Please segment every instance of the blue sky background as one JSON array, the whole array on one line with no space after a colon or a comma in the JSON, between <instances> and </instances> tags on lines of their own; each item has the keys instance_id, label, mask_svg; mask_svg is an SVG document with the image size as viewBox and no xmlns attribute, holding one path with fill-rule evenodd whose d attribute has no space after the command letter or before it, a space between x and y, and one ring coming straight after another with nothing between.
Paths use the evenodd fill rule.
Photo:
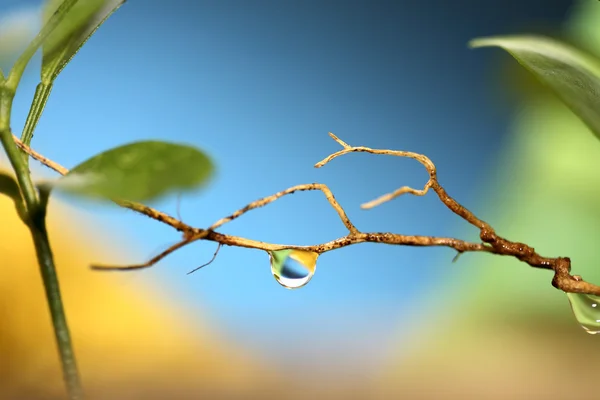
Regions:
<instances>
[{"instance_id":1,"label":"blue sky background","mask_svg":"<svg viewBox=\"0 0 600 400\"><path fill-rule=\"evenodd\" d=\"M415 161L363 155L348 155L317 171L312 165L339 148L326 134L330 130L352 145L409 150L426 154L437 164L440 180L447 190L475 212L484 207L481 189L496 162L512 110L497 81L499 52L467 50L466 42L473 37L536 30L559 25L570 5L569 1L382 1L149 1L128 1L95 35L59 77L33 141L34 148L68 168L98 152L134 140L153 138L189 143L204 149L216 161L217 173L209 187L199 193L182 197L180 211L184 222L202 228L254 200L297 184L317 181L328 184L357 227L364 231L392 231L400 233L456 236L466 225L442 206L433 195L422 198L405 197L366 212L358 205L402 185L423 186L428 176ZM454 253L446 249L416 249L366 244L346 248L321 256L314 279L300 291L285 290L271 277L266 253L251 249L223 248L214 264L188 277L185 272L209 260L216 247L213 243L196 243L149 270L132 274L132 281L149 280L191 312L207 318L223 334L260 351L275 362L310 366L313 371L346 360L346 373L371 371L405 327L417 325L423 312L422 299L465 276L459 265L450 263ZM343 227L321 193L301 193L281 200L225 226L222 232L273 242L314 245L346 234ZM115 207L73 202L95 218L72 222L105 230L129 252L123 262L140 262L178 240L178 234L154 222ZM37 79L37 60L24 78L13 112L13 131L20 132ZM39 1L2 1L0 12L39 5ZM175 215L177 202L174 196L154 205ZM314 364L315 351L322 356L319 366Z\"/></svg>"}]
</instances>

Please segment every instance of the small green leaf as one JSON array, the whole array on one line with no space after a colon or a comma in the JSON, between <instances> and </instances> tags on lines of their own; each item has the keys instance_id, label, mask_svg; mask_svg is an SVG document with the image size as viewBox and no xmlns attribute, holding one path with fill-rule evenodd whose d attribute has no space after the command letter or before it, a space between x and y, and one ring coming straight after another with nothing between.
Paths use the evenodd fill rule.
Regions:
<instances>
[{"instance_id":1,"label":"small green leaf","mask_svg":"<svg viewBox=\"0 0 600 400\"><path fill-rule=\"evenodd\" d=\"M200 186L208 180L213 171L213 166L210 160L204 153L197 149L186 145L157 141L141 141L120 146L94 156L71 170L65 177L60 179L56 186L64 191L85 196L107 199L125 199L133 201L147 201L161 196L171 191L189 190Z\"/></svg>"},{"instance_id":2,"label":"small green leaf","mask_svg":"<svg viewBox=\"0 0 600 400\"><path fill-rule=\"evenodd\" d=\"M8 196L14 200L21 200L21 196L18 184L14 176L10 175L8 172L0 171L0 192Z\"/></svg>"},{"instance_id":3,"label":"small green leaf","mask_svg":"<svg viewBox=\"0 0 600 400\"><path fill-rule=\"evenodd\" d=\"M41 75L42 81L47 84L53 81L83 45L102 23L126 1L124 0L79 0L72 8L61 22L47 38L43 44L42 67ZM48 22L50 18L64 0L48 0L43 13L44 23Z\"/></svg>"},{"instance_id":4,"label":"small green leaf","mask_svg":"<svg viewBox=\"0 0 600 400\"><path fill-rule=\"evenodd\" d=\"M501 47L507 51L522 65L536 76L543 83L552 89L561 99L592 131L600 139L600 61L589 55L571 46L556 40L541 36L505 36L474 39L468 44L473 48L493 46Z\"/></svg>"},{"instance_id":5,"label":"small green leaf","mask_svg":"<svg viewBox=\"0 0 600 400\"><path fill-rule=\"evenodd\" d=\"M1 193L9 197L13 200L21 218L24 218L26 213L25 208L18 184L15 177L9 173L5 171L0 171L0 193Z\"/></svg>"}]
</instances>

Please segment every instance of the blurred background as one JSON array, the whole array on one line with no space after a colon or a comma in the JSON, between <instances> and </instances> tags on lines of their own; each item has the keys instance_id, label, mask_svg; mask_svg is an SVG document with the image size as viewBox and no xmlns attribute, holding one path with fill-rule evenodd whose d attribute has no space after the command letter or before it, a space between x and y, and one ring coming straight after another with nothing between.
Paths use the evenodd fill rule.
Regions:
<instances>
[{"instance_id":1,"label":"blurred background","mask_svg":"<svg viewBox=\"0 0 600 400\"><path fill-rule=\"evenodd\" d=\"M423 198L403 197L372 210L360 210L359 204L404 185L423 186L428 175L415 161L360 154L345 156L316 171L312 165L339 148L327 135L330 130L352 145L408 150L428 155L438 167L440 181L452 196L511 240L527 242L545 256L571 256L575 273L600 283L596 251L600 195L599 142L571 113L501 50L468 50L467 40L486 35L534 32L562 38L600 55L600 5L596 0L358 1L160 1L128 2L103 25L59 77L33 140L33 148L68 168L105 149L139 139L154 138L194 144L209 153L219 169L211 184L201 191L151 204L194 226L204 227L255 200L299 183L326 182L359 229L477 239L478 232L447 210L433 194ZM583 331L572 316L566 296L550 285L552 273L534 270L514 259L467 253L455 263L450 249L396 247L363 243L320 256L316 273L309 285L294 291L283 289L271 276L268 255L258 250L223 248L213 264L189 276L186 272L210 260L217 246L211 242L192 244L148 270L126 273L93 273L87 269L91 262L121 264L143 262L180 238L167 226L113 206L55 197L50 210L51 236L84 383L92 398L129 399L193 398L520 399L588 399L596 393L597 339ZM1 199L0 260L0 398L62 398L59 365L32 246L9 201ZM276 243L315 244L345 235L345 229L320 192L297 194L250 213L223 228L223 232ZM39 27L41 1L1 1L0 42L5 49L33 36ZM15 101L12 130L20 133L39 77L39 56L27 71ZM32 161L35 175L55 176ZM11 48L2 59L4 72L10 68Z\"/></svg>"}]
</instances>

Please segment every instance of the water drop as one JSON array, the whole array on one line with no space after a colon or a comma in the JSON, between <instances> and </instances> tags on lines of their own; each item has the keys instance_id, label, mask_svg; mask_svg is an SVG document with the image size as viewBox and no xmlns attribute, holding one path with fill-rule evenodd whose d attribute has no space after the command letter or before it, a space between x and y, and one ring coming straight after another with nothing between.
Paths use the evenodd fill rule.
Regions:
<instances>
[{"instance_id":1,"label":"water drop","mask_svg":"<svg viewBox=\"0 0 600 400\"><path fill-rule=\"evenodd\" d=\"M600 333L600 297L592 295L573 293L567 293L568 298L573 312L578 322L587 333L594 334Z\"/></svg>"},{"instance_id":2,"label":"water drop","mask_svg":"<svg viewBox=\"0 0 600 400\"><path fill-rule=\"evenodd\" d=\"M271 267L271 271L278 283L289 289L294 289L299 288L305 285L310 281L314 274L316 269L316 262L319 254L314 252L301 250L289 249L269 252Z\"/></svg>"}]
</instances>

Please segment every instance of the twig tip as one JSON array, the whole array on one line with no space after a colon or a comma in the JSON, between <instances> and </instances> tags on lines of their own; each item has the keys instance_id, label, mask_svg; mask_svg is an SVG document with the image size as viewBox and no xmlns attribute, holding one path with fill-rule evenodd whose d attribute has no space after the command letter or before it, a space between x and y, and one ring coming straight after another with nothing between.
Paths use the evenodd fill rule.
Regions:
<instances>
[{"instance_id":1,"label":"twig tip","mask_svg":"<svg viewBox=\"0 0 600 400\"><path fill-rule=\"evenodd\" d=\"M352 147L349 145L334 134L335 133L329 132L330 137L333 139L345 149L348 149Z\"/></svg>"}]
</instances>

